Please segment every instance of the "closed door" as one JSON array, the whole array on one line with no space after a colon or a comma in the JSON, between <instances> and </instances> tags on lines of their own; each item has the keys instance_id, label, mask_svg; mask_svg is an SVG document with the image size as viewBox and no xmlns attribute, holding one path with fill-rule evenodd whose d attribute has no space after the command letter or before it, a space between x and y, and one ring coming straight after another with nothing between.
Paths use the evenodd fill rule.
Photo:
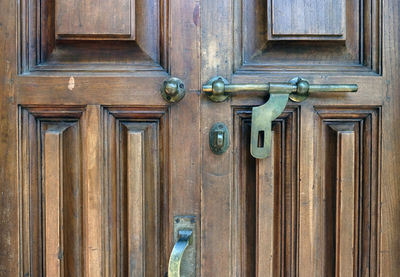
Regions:
<instances>
[{"instance_id":1,"label":"closed door","mask_svg":"<svg viewBox=\"0 0 400 277\"><path fill-rule=\"evenodd\" d=\"M254 0L190 1L186 0L50 1L2 1L0 14L1 138L0 276L303 276L397 276L400 269L400 180L397 173L400 152L399 133L399 6L397 1L364 0L322 1Z\"/></svg>"}]
</instances>

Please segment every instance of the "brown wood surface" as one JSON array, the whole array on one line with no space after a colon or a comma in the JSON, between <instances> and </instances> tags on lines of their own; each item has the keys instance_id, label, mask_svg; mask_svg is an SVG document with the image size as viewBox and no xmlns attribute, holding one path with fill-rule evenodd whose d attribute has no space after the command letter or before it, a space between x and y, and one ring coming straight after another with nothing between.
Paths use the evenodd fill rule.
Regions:
<instances>
[{"instance_id":1,"label":"brown wood surface","mask_svg":"<svg viewBox=\"0 0 400 277\"><path fill-rule=\"evenodd\" d=\"M123 36L135 39L135 0L109 0L95 1L91 0L87 1L71 1L55 0L55 33L57 38L70 37L70 38L89 37L116 37Z\"/></svg>"},{"instance_id":2,"label":"brown wood surface","mask_svg":"<svg viewBox=\"0 0 400 277\"><path fill-rule=\"evenodd\" d=\"M345 16L345 1L341 0L337 1L325 0L316 1L312 0L300 0L294 2L290 0L270 0L271 11L269 21L271 25L271 38L275 35L280 36L303 36L296 39L309 39L313 36L344 36L345 32L345 26L344 22Z\"/></svg>"},{"instance_id":3,"label":"brown wood surface","mask_svg":"<svg viewBox=\"0 0 400 277\"><path fill-rule=\"evenodd\" d=\"M196 276L222 276L314 276L399 276L400 268L400 146L400 77L400 32L399 27L400 4L396 0L302 1L252 0L160 0L76 1L48 1L23 0L0 2L0 276L83 276L166 276L169 256L173 246L174 215L194 215L196 224ZM301 104L291 103L273 123L272 155L262 161L250 156L251 108L266 102L263 93L239 93L223 103L213 103L201 91L201 85L218 74L235 83L286 82L297 75L317 84L358 83L358 93L314 94ZM215 122L224 122L229 129L231 145L226 153L217 156L209 149L209 130ZM180 77L185 83L186 95L181 102L172 105L161 99L159 88L168 76Z\"/></svg>"}]
</instances>

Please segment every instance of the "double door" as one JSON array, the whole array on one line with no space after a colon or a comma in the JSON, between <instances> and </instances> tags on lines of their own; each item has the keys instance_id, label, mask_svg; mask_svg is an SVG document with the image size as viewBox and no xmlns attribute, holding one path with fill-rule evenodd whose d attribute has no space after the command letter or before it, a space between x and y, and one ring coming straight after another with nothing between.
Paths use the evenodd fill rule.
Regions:
<instances>
[{"instance_id":1,"label":"double door","mask_svg":"<svg viewBox=\"0 0 400 277\"><path fill-rule=\"evenodd\" d=\"M399 121L399 6L396 0L363 0L245 0L138 0L68 1L20 0L0 3L0 120L1 124L0 157L0 276L163 276L176 274L191 276L397 276L400 269L400 180L397 171L400 164ZM210 99L213 93L223 97L224 102ZM180 268L171 264L170 260L182 261ZM263 113L254 112L264 104Z\"/></svg>"}]
</instances>

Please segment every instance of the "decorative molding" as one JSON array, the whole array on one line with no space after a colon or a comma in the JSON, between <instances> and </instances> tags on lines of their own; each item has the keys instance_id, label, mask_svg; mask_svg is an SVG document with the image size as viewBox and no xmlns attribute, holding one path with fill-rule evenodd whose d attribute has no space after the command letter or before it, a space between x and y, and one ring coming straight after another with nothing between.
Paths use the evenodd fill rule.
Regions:
<instances>
[{"instance_id":1,"label":"decorative molding","mask_svg":"<svg viewBox=\"0 0 400 277\"><path fill-rule=\"evenodd\" d=\"M329 1L331 0L321 0L317 1L309 0L302 0L294 2L290 0L269 0L267 24L268 24L268 40L346 40L346 7L345 0Z\"/></svg>"},{"instance_id":2,"label":"decorative molding","mask_svg":"<svg viewBox=\"0 0 400 277\"><path fill-rule=\"evenodd\" d=\"M104 143L105 155L104 178L105 182L104 199L104 210L107 215L104 220L106 242L105 262L108 276L163 276L164 272L159 271L167 266L169 254L167 251L169 243L169 203L168 158L168 110L160 108L156 109L142 108L110 107L103 110L104 125Z\"/></svg>"},{"instance_id":3,"label":"decorative molding","mask_svg":"<svg viewBox=\"0 0 400 277\"><path fill-rule=\"evenodd\" d=\"M268 272L275 276L295 276L297 272L298 224L298 146L299 108L293 107L287 107L285 111L278 119L273 122L273 137L271 157L263 160L257 160L250 156L250 144L251 110L247 108L235 108L233 112L234 120L233 146L235 155L234 166L235 194L234 199L236 208L233 221L238 227L233 237L236 238L235 249L238 271L239 276L261 276Z\"/></svg>"},{"instance_id":4,"label":"decorative molding","mask_svg":"<svg viewBox=\"0 0 400 277\"><path fill-rule=\"evenodd\" d=\"M20 246L21 260L21 269L24 276L65 276L63 275L83 276L84 235L83 218L83 188L81 156L82 143L80 121L85 110L81 107L45 108L47 107L26 108L19 107L19 177L21 222L20 227L21 242Z\"/></svg>"},{"instance_id":5,"label":"decorative molding","mask_svg":"<svg viewBox=\"0 0 400 277\"><path fill-rule=\"evenodd\" d=\"M345 1L345 7L342 13L345 15L343 36L332 36L324 34L309 36L305 34L289 34L294 32L288 27L286 34L277 36L272 33L273 26L272 21L272 9L271 4L273 0L251 0L247 1L239 0L234 0L233 23L234 43L234 73L240 75L251 74L304 73L311 74L332 73L342 75L381 75L382 55L382 29L381 0L357 0Z\"/></svg>"},{"instance_id":6,"label":"decorative molding","mask_svg":"<svg viewBox=\"0 0 400 277\"><path fill-rule=\"evenodd\" d=\"M318 187L319 201L318 221L321 227L319 237L320 246L317 251L322 263L322 276L344 276L352 273L352 276L378 276L379 243L378 238L379 232L380 164L381 112L379 107L347 107L343 108L317 107L315 116L316 156L315 162L316 174L315 183Z\"/></svg>"},{"instance_id":7,"label":"decorative molding","mask_svg":"<svg viewBox=\"0 0 400 277\"><path fill-rule=\"evenodd\" d=\"M169 32L168 25L168 0L161 0L149 4L147 0L132 0L134 4L130 18L131 30L128 35L124 32L120 34L115 29L113 34L96 34L94 28L86 31L94 34L83 34L78 30L76 34L58 34L58 28L64 25L57 21L63 18L56 18L56 2L40 0L21 0L19 7L18 20L19 24L18 35L19 56L18 61L20 74L34 73L39 74L47 74L57 72L57 74L74 72L101 73L107 72L136 74L142 72L165 72L168 68L168 36ZM73 28L67 21L64 29Z\"/></svg>"}]
</instances>

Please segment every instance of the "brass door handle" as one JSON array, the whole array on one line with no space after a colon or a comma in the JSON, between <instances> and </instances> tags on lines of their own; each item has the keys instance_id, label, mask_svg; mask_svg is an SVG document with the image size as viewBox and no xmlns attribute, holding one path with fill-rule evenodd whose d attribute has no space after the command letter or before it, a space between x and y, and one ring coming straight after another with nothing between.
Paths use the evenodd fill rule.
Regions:
<instances>
[{"instance_id":1,"label":"brass door handle","mask_svg":"<svg viewBox=\"0 0 400 277\"><path fill-rule=\"evenodd\" d=\"M185 251L191 241L192 235L193 234L192 230L180 230L178 233L178 240L174 246L173 250L172 250L169 262L168 271L168 277L179 277L181 276L180 271L182 259Z\"/></svg>"},{"instance_id":2,"label":"brass door handle","mask_svg":"<svg viewBox=\"0 0 400 277\"><path fill-rule=\"evenodd\" d=\"M271 132L272 121L276 119L284 110L289 99L295 102L302 102L308 97L310 93L354 92L358 90L357 84L329 84L315 85L311 84L306 80L299 77L293 79L286 83L246 84L231 84L225 79L221 77L215 77L205 84L202 89L211 101L218 102L224 101L231 95L238 92L255 91L259 91L269 93L269 100L264 104L258 107L254 107L252 111L251 139L250 150L253 157L261 159L269 157L271 149L271 142L272 136Z\"/></svg>"}]
</instances>

